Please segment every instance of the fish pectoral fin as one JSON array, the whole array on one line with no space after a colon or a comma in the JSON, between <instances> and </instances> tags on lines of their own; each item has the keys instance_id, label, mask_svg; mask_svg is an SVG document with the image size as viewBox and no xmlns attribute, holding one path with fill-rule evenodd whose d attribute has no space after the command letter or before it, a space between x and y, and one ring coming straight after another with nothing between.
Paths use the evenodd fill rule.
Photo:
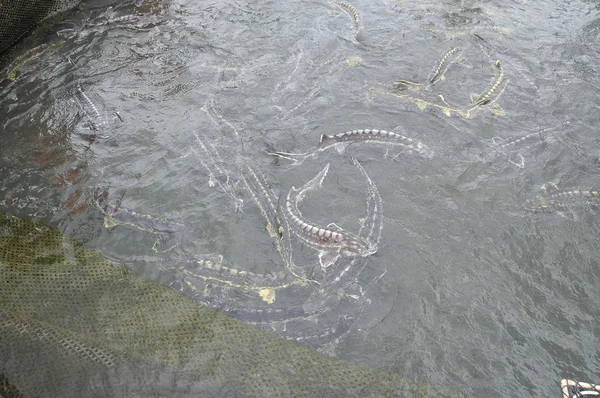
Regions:
<instances>
[{"instance_id":1,"label":"fish pectoral fin","mask_svg":"<svg viewBox=\"0 0 600 398\"><path fill-rule=\"evenodd\" d=\"M404 154L405 151L400 151L400 152L395 154L391 159L392 161L396 162L399 157Z\"/></svg>"},{"instance_id":2,"label":"fish pectoral fin","mask_svg":"<svg viewBox=\"0 0 600 398\"><path fill-rule=\"evenodd\" d=\"M438 97L444 105L445 106L451 109L453 109L453 106L447 102L442 94L439 94Z\"/></svg>"},{"instance_id":3,"label":"fish pectoral fin","mask_svg":"<svg viewBox=\"0 0 600 398\"><path fill-rule=\"evenodd\" d=\"M303 161L306 157L310 156L313 152L297 153L278 152L280 151L276 152L269 152L266 154L273 156L291 161L295 163L299 163Z\"/></svg>"},{"instance_id":4,"label":"fish pectoral fin","mask_svg":"<svg viewBox=\"0 0 600 398\"><path fill-rule=\"evenodd\" d=\"M481 95L472 93L471 95L470 93L470 103L473 104L477 103Z\"/></svg>"},{"instance_id":5,"label":"fish pectoral fin","mask_svg":"<svg viewBox=\"0 0 600 398\"><path fill-rule=\"evenodd\" d=\"M400 81L393 82L393 87L398 90L402 91L408 89L415 91L419 91L419 87L422 85L419 83L406 80L398 80Z\"/></svg>"},{"instance_id":6,"label":"fish pectoral fin","mask_svg":"<svg viewBox=\"0 0 600 398\"><path fill-rule=\"evenodd\" d=\"M323 250L319 252L319 258L320 264L323 269L327 269L328 268L335 263L340 256L340 254L339 250Z\"/></svg>"},{"instance_id":7,"label":"fish pectoral fin","mask_svg":"<svg viewBox=\"0 0 600 398\"><path fill-rule=\"evenodd\" d=\"M506 114L502 107L496 104L497 105L492 106L490 110L492 114L499 116L505 116Z\"/></svg>"}]
</instances>

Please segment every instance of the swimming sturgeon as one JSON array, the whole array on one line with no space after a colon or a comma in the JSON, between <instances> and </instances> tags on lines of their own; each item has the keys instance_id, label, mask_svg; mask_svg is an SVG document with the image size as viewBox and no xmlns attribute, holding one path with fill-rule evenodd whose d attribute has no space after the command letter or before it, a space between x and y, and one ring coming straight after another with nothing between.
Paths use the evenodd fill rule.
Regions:
<instances>
[{"instance_id":1,"label":"swimming sturgeon","mask_svg":"<svg viewBox=\"0 0 600 398\"><path fill-rule=\"evenodd\" d=\"M492 137L492 145L489 145L489 151L477 155L483 162L494 162L498 157L502 157L512 164L520 168L524 168L525 164L525 159L522 153L528 151L532 147L544 141L545 137L544 132L548 129L532 133L512 139L504 140L498 137Z\"/></svg>"},{"instance_id":2,"label":"swimming sturgeon","mask_svg":"<svg viewBox=\"0 0 600 398\"><path fill-rule=\"evenodd\" d=\"M430 158L434 153L422 142L391 131L372 129L358 129L332 135L322 134L316 149L312 151L303 153L271 152L268 154L293 161L298 164L309 158L314 158L321 152L326 151L327 149L355 143L363 143L380 144L398 147L406 150L415 152L426 158Z\"/></svg>"},{"instance_id":3,"label":"swimming sturgeon","mask_svg":"<svg viewBox=\"0 0 600 398\"><path fill-rule=\"evenodd\" d=\"M80 83L77 83L76 89L77 91L76 96L79 105L88 120L88 126L94 133L85 135L93 136L93 138L106 139L111 138L111 134L101 134L104 133L110 133L110 124L105 112L101 112L96 105L84 91Z\"/></svg>"},{"instance_id":4,"label":"swimming sturgeon","mask_svg":"<svg viewBox=\"0 0 600 398\"><path fill-rule=\"evenodd\" d=\"M299 189L293 186L288 193L284 208L286 217L289 219L290 226L295 235L310 246L320 251L319 255L321 266L326 269L334 263L340 257L351 257L355 256L364 257L368 256L376 252L377 246L371 243L355 234L344 230L336 226L335 230L329 227L335 224L330 224L326 227L312 224L304 218L298 208L298 204L304 197L307 192L321 186L323 181L329 170L329 162L315 177Z\"/></svg>"},{"instance_id":5,"label":"swimming sturgeon","mask_svg":"<svg viewBox=\"0 0 600 398\"><path fill-rule=\"evenodd\" d=\"M471 104L464 108L462 111L467 117L465 118L473 118L479 110L487 108L495 115L502 116L505 114L503 109L496 103L506 88L510 80L503 78L506 76L500 60L497 60L494 64L495 68L499 71L498 75L492 82L488 90L480 96L471 96Z\"/></svg>"},{"instance_id":6,"label":"swimming sturgeon","mask_svg":"<svg viewBox=\"0 0 600 398\"><path fill-rule=\"evenodd\" d=\"M474 98L473 103L474 106L480 105L484 105L488 104L503 85L506 81L504 79L504 70L499 59L495 63L495 67L500 71L497 77L492 83L490 87L487 92L477 98Z\"/></svg>"},{"instance_id":7,"label":"swimming sturgeon","mask_svg":"<svg viewBox=\"0 0 600 398\"><path fill-rule=\"evenodd\" d=\"M220 187L225 194L232 198L235 207L235 211L242 211L244 204L243 199L237 197L235 186L230 177L231 172L220 165L225 165L225 163L216 149L211 143L205 143L203 139L194 131L193 133L196 139L198 146L202 151L204 153L197 153L195 149L191 146L191 151L197 155L198 162L204 167L208 174L209 178L208 182L210 187L217 185Z\"/></svg>"},{"instance_id":8,"label":"swimming sturgeon","mask_svg":"<svg viewBox=\"0 0 600 398\"><path fill-rule=\"evenodd\" d=\"M101 211L104 219L103 224L105 228L110 229L120 226L124 226L142 231L151 233L158 237L151 249L158 253L165 253L169 252L180 244L180 239L188 233L187 227L177 213L169 213L159 216L144 214L122 207L120 202L122 197L114 205L108 202L108 198L109 194L107 189L96 187L93 193L93 202Z\"/></svg>"},{"instance_id":9,"label":"swimming sturgeon","mask_svg":"<svg viewBox=\"0 0 600 398\"><path fill-rule=\"evenodd\" d=\"M329 268L318 289L314 290L303 306L305 313L310 314L320 313L329 308L334 307L336 302L342 299L348 299L358 306L358 311L353 313L351 317L344 316L337 320L346 326L341 329L338 324L315 336L300 336L292 339L310 346L317 346L340 338L350 330L354 321L359 318L368 301L366 291L385 275L386 271L368 283L364 287L357 284L358 279L368 262L367 258L355 256L353 257L341 257L334 266ZM357 236L377 246L379 242L383 225L383 213L382 200L377 187L357 160L353 158L353 164L361 171L367 182L367 210L365 218L361 220L361 227Z\"/></svg>"},{"instance_id":10,"label":"swimming sturgeon","mask_svg":"<svg viewBox=\"0 0 600 398\"><path fill-rule=\"evenodd\" d=\"M527 210L542 212L550 212L557 211L561 216L561 210L568 210L574 207L581 206L600 206L600 190L560 190L556 184L552 183L548 183L543 185L541 189L542 193L534 198L526 201L524 206Z\"/></svg>"},{"instance_id":11,"label":"swimming sturgeon","mask_svg":"<svg viewBox=\"0 0 600 398\"><path fill-rule=\"evenodd\" d=\"M407 80L400 80L393 83L394 88L399 89L404 89L408 87L414 87L417 89L420 87L429 87L433 86L440 81L444 80L444 76L451 65L459 59L462 53L462 49L456 46L444 54L433 71L428 76L426 83L420 83Z\"/></svg>"},{"instance_id":12,"label":"swimming sturgeon","mask_svg":"<svg viewBox=\"0 0 600 398\"><path fill-rule=\"evenodd\" d=\"M234 316L256 325L264 327L268 326L279 327L277 334L284 338L316 349L339 339L351 330L353 324L359 317L368 302L366 291L384 275L385 271L363 287L358 286L358 295L356 295L357 279L365 267L368 261L364 256L340 257L334 265L326 269L324 279L320 281L320 285L315 287L303 305L280 308L251 309L245 308L234 308L226 311ZM358 236L369 242L378 243L380 238L383 224L383 213L381 197L376 186L357 159L353 159L353 164L361 171L367 182L367 210L365 218L361 220L361 226ZM307 320L312 324L334 308L340 300L349 300L357 306L357 311L350 314L346 314L329 320L323 328L314 334L287 332L286 324L291 321ZM321 172L313 181L313 184L305 184L303 194L318 187L325 173Z\"/></svg>"}]
</instances>

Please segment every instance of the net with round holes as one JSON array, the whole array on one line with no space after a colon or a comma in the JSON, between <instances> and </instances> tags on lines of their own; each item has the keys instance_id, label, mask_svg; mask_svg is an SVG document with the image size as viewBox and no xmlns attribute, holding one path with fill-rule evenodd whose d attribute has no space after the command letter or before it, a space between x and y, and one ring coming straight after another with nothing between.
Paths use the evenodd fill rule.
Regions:
<instances>
[{"instance_id":1,"label":"net with round holes","mask_svg":"<svg viewBox=\"0 0 600 398\"><path fill-rule=\"evenodd\" d=\"M0 397L111 396L278 397L393 397L464 396L459 393L410 381L385 371L361 367L317 353L264 332L193 302L168 288L142 278L38 222L0 213Z\"/></svg>"},{"instance_id":2,"label":"net with round holes","mask_svg":"<svg viewBox=\"0 0 600 398\"><path fill-rule=\"evenodd\" d=\"M48 18L73 7L78 4L81 0L0 0L0 53L5 51L24 35L41 22Z\"/></svg>"}]
</instances>

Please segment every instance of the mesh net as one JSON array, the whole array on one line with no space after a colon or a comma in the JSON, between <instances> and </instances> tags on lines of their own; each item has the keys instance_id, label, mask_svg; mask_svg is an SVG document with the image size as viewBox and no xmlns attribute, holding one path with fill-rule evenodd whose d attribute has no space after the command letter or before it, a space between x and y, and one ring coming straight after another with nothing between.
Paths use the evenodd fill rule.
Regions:
<instances>
[{"instance_id":1,"label":"mesh net","mask_svg":"<svg viewBox=\"0 0 600 398\"><path fill-rule=\"evenodd\" d=\"M42 224L0 213L0 370L0 393L3 397L108 396L154 396L158 395L240 397L276 396L305 397L326 396L330 397L463 396L462 394L413 382L384 371L361 367L317 353L254 328L191 301L171 290L136 275Z\"/></svg>"},{"instance_id":2,"label":"mesh net","mask_svg":"<svg viewBox=\"0 0 600 398\"><path fill-rule=\"evenodd\" d=\"M566 379L561 380L561 385L562 397L565 398L593 397L600 396L600 385L599 385Z\"/></svg>"},{"instance_id":3,"label":"mesh net","mask_svg":"<svg viewBox=\"0 0 600 398\"><path fill-rule=\"evenodd\" d=\"M71 8L78 4L81 0L0 0L0 53L4 52L24 35L45 19Z\"/></svg>"}]
</instances>

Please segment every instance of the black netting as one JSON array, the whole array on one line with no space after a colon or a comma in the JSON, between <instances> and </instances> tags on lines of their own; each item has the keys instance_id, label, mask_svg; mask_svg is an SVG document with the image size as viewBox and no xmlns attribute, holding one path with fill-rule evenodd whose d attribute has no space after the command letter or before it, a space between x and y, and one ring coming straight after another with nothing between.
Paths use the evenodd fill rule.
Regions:
<instances>
[{"instance_id":1,"label":"black netting","mask_svg":"<svg viewBox=\"0 0 600 398\"><path fill-rule=\"evenodd\" d=\"M0 54L6 50L24 35L45 19L58 13L69 9L78 4L81 0L0 0Z\"/></svg>"},{"instance_id":2,"label":"black netting","mask_svg":"<svg viewBox=\"0 0 600 398\"><path fill-rule=\"evenodd\" d=\"M600 396L600 385L589 383L576 381L567 379L562 379L561 384L562 398L574 398L591 397L595 397Z\"/></svg>"}]
</instances>

